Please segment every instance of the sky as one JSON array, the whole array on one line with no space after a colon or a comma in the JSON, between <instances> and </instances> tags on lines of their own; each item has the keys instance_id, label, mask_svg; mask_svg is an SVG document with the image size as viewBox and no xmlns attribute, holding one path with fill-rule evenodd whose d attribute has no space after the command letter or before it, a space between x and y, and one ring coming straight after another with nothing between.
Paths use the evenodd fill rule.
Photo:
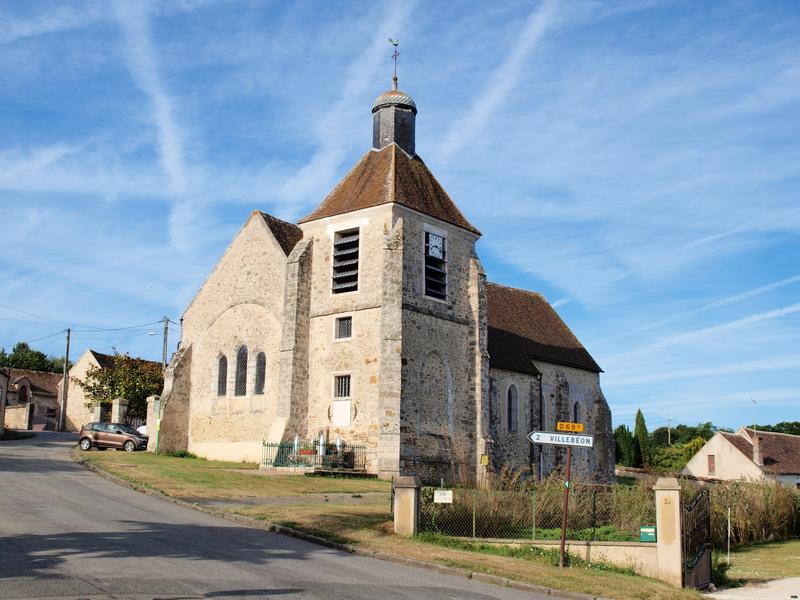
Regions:
<instances>
[{"instance_id":1,"label":"sky","mask_svg":"<svg viewBox=\"0 0 800 600\"><path fill-rule=\"evenodd\" d=\"M250 2L230 0L129 1L115 2L0 2L0 213L4 231L0 255L0 348L25 340L49 354L63 354L65 327L73 326L72 357L87 349L123 351L160 361L162 315L176 321L239 228L255 208L292 221L310 212L371 146L371 104L391 83L390 37L400 39L399 82L417 103L417 151L471 222L483 233L477 249L491 281L542 292L605 371L600 379L616 424L631 422L640 407L650 426L711 421L725 427L800 419L800 4L793 2L660 0L501 2ZM179 338L179 326L170 325L170 349Z\"/></svg>"}]
</instances>

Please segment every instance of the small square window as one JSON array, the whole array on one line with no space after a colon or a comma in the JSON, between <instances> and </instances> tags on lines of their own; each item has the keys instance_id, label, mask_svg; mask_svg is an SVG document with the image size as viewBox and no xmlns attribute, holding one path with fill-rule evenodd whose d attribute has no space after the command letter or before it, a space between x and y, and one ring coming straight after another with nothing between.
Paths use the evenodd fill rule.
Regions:
<instances>
[{"instance_id":1,"label":"small square window","mask_svg":"<svg viewBox=\"0 0 800 600\"><path fill-rule=\"evenodd\" d=\"M337 398L349 398L351 391L351 375L336 375L335 378L335 385L334 396Z\"/></svg>"},{"instance_id":2,"label":"small square window","mask_svg":"<svg viewBox=\"0 0 800 600\"><path fill-rule=\"evenodd\" d=\"M352 317L341 317L336 319L335 339L348 339L352 337Z\"/></svg>"}]
</instances>

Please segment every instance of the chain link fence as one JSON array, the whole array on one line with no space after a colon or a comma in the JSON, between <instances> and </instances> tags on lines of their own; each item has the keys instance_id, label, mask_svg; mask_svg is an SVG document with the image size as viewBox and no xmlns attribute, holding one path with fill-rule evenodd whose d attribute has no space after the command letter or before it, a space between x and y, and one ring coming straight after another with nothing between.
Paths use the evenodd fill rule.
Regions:
<instances>
[{"instance_id":1,"label":"chain link fence","mask_svg":"<svg viewBox=\"0 0 800 600\"><path fill-rule=\"evenodd\" d=\"M432 532L459 537L503 539L552 540L560 538L563 509L563 485L547 482L517 490L453 489L452 503L434 503L435 487L426 487L421 490L419 532ZM646 486L573 484L569 496L567 539L577 541L639 541L639 526L655 525L655 498L653 490Z\"/></svg>"}]
</instances>

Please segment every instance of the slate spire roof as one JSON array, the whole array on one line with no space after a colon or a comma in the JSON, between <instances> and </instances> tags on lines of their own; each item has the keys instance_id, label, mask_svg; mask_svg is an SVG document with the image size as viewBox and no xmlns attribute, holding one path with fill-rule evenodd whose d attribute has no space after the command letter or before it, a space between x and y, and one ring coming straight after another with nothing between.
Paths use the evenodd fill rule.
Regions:
<instances>
[{"instance_id":1,"label":"slate spire roof","mask_svg":"<svg viewBox=\"0 0 800 600\"><path fill-rule=\"evenodd\" d=\"M393 144L380 150L372 150L367 153L313 212L298 221L303 223L380 205L394 202L479 235L479 231L468 222L419 156L410 156Z\"/></svg>"}]
</instances>

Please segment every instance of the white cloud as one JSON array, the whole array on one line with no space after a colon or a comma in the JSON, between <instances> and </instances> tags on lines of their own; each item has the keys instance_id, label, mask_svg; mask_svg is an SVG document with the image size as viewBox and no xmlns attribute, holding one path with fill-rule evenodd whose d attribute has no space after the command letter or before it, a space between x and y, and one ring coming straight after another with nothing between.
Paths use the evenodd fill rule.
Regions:
<instances>
[{"instance_id":1,"label":"white cloud","mask_svg":"<svg viewBox=\"0 0 800 600\"><path fill-rule=\"evenodd\" d=\"M174 194L180 195L186 192L186 168L184 164L184 135L175 117L174 101L170 96L162 79L159 66L158 54L153 45L148 19L149 3L143 2L127 2L120 0L115 3L116 13L124 32L127 43L126 48L130 71L136 81L151 103L153 125L157 128L159 151L162 166L168 178L170 191Z\"/></svg>"},{"instance_id":2,"label":"white cloud","mask_svg":"<svg viewBox=\"0 0 800 600\"><path fill-rule=\"evenodd\" d=\"M556 0L543 0L529 15L517 39L487 83L483 91L463 118L458 118L448 131L437 150L436 161L447 162L454 152L476 136L487 124L490 117L508 97L517 85L529 54L534 49L546 32L555 18L557 5Z\"/></svg>"}]
</instances>

